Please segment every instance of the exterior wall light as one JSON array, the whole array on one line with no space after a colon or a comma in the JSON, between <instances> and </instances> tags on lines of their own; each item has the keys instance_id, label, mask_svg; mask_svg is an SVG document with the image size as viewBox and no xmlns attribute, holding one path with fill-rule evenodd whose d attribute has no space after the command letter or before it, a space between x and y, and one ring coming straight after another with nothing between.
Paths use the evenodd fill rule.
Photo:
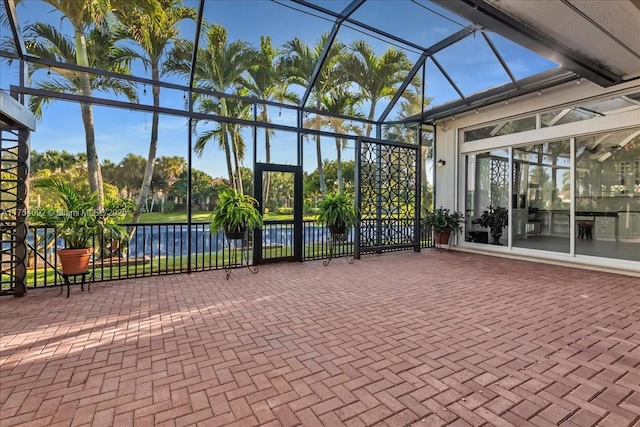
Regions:
<instances>
[{"instance_id":1,"label":"exterior wall light","mask_svg":"<svg viewBox=\"0 0 640 427\"><path fill-rule=\"evenodd\" d=\"M442 159L439 159L437 162L438 167L443 167L446 163L446 161Z\"/></svg>"}]
</instances>

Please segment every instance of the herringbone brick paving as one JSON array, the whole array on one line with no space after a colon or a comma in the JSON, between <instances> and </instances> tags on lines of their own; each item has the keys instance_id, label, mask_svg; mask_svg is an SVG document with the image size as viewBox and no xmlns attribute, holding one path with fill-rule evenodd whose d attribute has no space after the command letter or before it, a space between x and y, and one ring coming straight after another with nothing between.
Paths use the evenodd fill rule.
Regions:
<instances>
[{"instance_id":1,"label":"herringbone brick paving","mask_svg":"<svg viewBox=\"0 0 640 427\"><path fill-rule=\"evenodd\" d=\"M366 257L351 265L338 258L325 268L320 262L263 266L257 275L236 269L228 282L221 271L93 284L91 295L74 287L68 300L54 289L32 291L23 299L0 299L0 425L111 426L319 425L456 426L510 425L615 426L640 426L640 280L632 277L460 253L428 251L419 254L407 252Z\"/></svg>"}]
</instances>

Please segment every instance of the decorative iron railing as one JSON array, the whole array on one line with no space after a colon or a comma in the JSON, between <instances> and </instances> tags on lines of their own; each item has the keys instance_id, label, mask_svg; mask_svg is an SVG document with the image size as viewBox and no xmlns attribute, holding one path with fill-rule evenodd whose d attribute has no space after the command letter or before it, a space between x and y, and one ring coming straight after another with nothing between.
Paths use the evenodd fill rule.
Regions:
<instances>
[{"instance_id":1,"label":"decorative iron railing","mask_svg":"<svg viewBox=\"0 0 640 427\"><path fill-rule=\"evenodd\" d=\"M89 280L96 282L149 276L222 269L226 266L240 267L253 257L245 255L253 251L252 239L228 242L222 232L210 233L209 223L192 223L190 230L187 223L142 223L137 225L125 224L132 232L130 241L124 245L107 235L97 236L92 243L95 250L89 269ZM28 258L27 287L36 288L60 285L63 281L57 258L57 249L64 247L64 241L55 237L55 229L48 227L30 227L28 235ZM291 243L293 239L293 226L286 221L266 221L262 231L263 241L263 259L284 258L291 254ZM317 260L329 257L329 234L326 228L308 220L304 221L303 260ZM353 256L355 229L348 231L346 238L333 247L332 257ZM420 247L432 247L431 233L424 230ZM192 249L187 246L187 233L191 233ZM362 220L360 225L365 227L368 221ZM404 227L399 222L395 227Z\"/></svg>"}]
</instances>

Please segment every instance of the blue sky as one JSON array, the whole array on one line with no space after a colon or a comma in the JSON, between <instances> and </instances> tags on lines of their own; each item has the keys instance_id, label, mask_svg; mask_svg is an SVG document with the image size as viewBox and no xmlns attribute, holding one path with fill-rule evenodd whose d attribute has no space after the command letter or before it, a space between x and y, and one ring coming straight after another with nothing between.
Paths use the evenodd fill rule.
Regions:
<instances>
[{"instance_id":1,"label":"blue sky","mask_svg":"<svg viewBox=\"0 0 640 427\"><path fill-rule=\"evenodd\" d=\"M312 46L322 34L331 30L334 20L315 11L299 12L302 7L286 1L252 0L208 0L205 5L205 16L208 22L221 24L227 28L230 41L241 39L257 46L261 35L270 35L276 47L296 36ZM468 22L424 0L370 0L354 13L353 18L426 47L464 27ZM437 54L436 58L451 76L465 95L509 82L508 77L480 34L475 34ZM152 114L95 106L96 139L99 157L117 162L130 152L147 157ZM85 138L78 104L56 100L47 107L31 140L32 148L38 151L53 149L80 152L85 150ZM504 57L517 79L557 66L494 34L489 35ZM186 119L173 116L161 116L158 155L187 155L187 132ZM52 8L38 0L28 0L16 8L22 25L37 20L48 22L71 35L70 28L57 12L48 12ZM346 23L338 34L338 39L347 44L356 39L365 39L379 55L390 47L402 50L414 61L420 52L360 31ZM432 62L428 60L426 93L436 105L459 98L457 94ZM214 176L226 176L226 165L223 154L216 146L209 146L200 158L194 156L194 166ZM274 139L274 162L295 163L295 133L277 132ZM11 84L17 84L17 67L8 68L5 60L0 65L0 88L7 90ZM161 97L163 107L184 108L183 92L163 90ZM269 114L276 122L295 126L295 113L291 110L272 109ZM316 168L314 144L306 143L304 149L304 169L310 171ZM349 2L345 0L325 0L313 2L333 10L340 10ZM323 156L335 159L335 141L331 138L323 138ZM249 148L243 164L250 167L252 163L251 132L247 131L245 136ZM180 28L184 37L193 38L195 24L183 23ZM150 77L139 64L133 70L136 75ZM141 103L151 103L150 89L146 96L140 91ZM342 157L353 160L353 150L347 150ZM185 5L197 7L198 1L186 0ZM258 150L258 160L264 160L264 148ZM381 102L377 108L378 115L387 104ZM262 145L263 132L259 132L258 145ZM166 77L166 81L180 81L175 77ZM46 73L42 72L37 78L47 79ZM8 35L6 29L1 29L3 38Z\"/></svg>"}]
</instances>

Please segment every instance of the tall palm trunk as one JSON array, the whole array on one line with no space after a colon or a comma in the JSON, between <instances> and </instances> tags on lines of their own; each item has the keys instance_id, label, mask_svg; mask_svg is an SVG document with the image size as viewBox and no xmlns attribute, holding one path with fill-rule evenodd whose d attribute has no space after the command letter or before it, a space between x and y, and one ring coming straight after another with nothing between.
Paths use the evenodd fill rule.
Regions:
<instances>
[{"instance_id":1,"label":"tall palm trunk","mask_svg":"<svg viewBox=\"0 0 640 427\"><path fill-rule=\"evenodd\" d=\"M368 117L369 121L370 121L374 120L375 110L376 106L376 102L373 100L371 100L370 112ZM366 126L366 136L370 138L372 130L372 126L371 122L368 122Z\"/></svg>"},{"instance_id":2,"label":"tall palm trunk","mask_svg":"<svg viewBox=\"0 0 640 427\"><path fill-rule=\"evenodd\" d=\"M88 179L90 191L96 193L98 197L98 209L104 208L104 196L101 172L95 142L95 131L92 105L83 103L81 106L83 123L85 130L87 161ZM81 29L75 29L76 55L76 61L78 65L85 66L89 66L86 44L86 39L84 34ZM89 77L86 73L81 73L82 95L88 97L92 96L92 92Z\"/></svg>"},{"instance_id":3,"label":"tall palm trunk","mask_svg":"<svg viewBox=\"0 0 640 427\"><path fill-rule=\"evenodd\" d=\"M343 186L343 175L341 155L342 147L342 138L336 138L337 158L337 170L338 192L342 194Z\"/></svg>"},{"instance_id":4,"label":"tall palm trunk","mask_svg":"<svg viewBox=\"0 0 640 427\"><path fill-rule=\"evenodd\" d=\"M140 218L142 209L145 205L150 190L150 186L154 170L157 151L158 139L159 112L154 110L152 117L152 122L151 135L147 160L146 166L133 217L131 222L137 224ZM157 85L153 85L152 90L153 100L153 104L156 109L160 106L159 95L160 97L160 87ZM152 63L152 78L155 82L160 80L159 69L157 62Z\"/></svg>"},{"instance_id":5,"label":"tall palm trunk","mask_svg":"<svg viewBox=\"0 0 640 427\"><path fill-rule=\"evenodd\" d=\"M421 146L421 151L422 155L421 156L422 160L421 171L420 182L422 193L422 199L423 203L426 203L428 186L427 177L426 163L428 152L429 147ZM423 208L431 208L426 206L425 206L423 204Z\"/></svg>"},{"instance_id":6,"label":"tall palm trunk","mask_svg":"<svg viewBox=\"0 0 640 427\"><path fill-rule=\"evenodd\" d=\"M221 134L223 141L224 150L227 164L228 174L231 186L234 190L238 189L233 171L233 167L231 157L231 147L229 143L228 137L228 133L227 124L223 122L220 123L221 129ZM227 115L227 108L226 101L223 97L220 101L220 108L222 117Z\"/></svg>"},{"instance_id":7,"label":"tall palm trunk","mask_svg":"<svg viewBox=\"0 0 640 427\"><path fill-rule=\"evenodd\" d=\"M318 167L318 172L321 194L324 199L327 193L326 181L323 164L322 158L321 147L321 137L319 134L315 136L316 142L316 151ZM317 110L319 111L321 107L320 98L317 101Z\"/></svg>"},{"instance_id":8,"label":"tall palm trunk","mask_svg":"<svg viewBox=\"0 0 640 427\"><path fill-rule=\"evenodd\" d=\"M95 192L98 196L98 209L102 209L104 206L104 195L103 191L100 167L95 142L95 133L93 111L92 105L83 103L81 105L82 117L85 133L86 143L87 161L88 179L90 191Z\"/></svg>"},{"instance_id":9,"label":"tall palm trunk","mask_svg":"<svg viewBox=\"0 0 640 427\"><path fill-rule=\"evenodd\" d=\"M237 143L237 139L241 136L237 134L237 131L231 126L229 131L230 135L230 138L233 143L233 151L235 167L237 188L236 189L242 194L244 194L241 174L240 163L238 152L239 152Z\"/></svg>"},{"instance_id":10,"label":"tall palm trunk","mask_svg":"<svg viewBox=\"0 0 640 427\"><path fill-rule=\"evenodd\" d=\"M263 206L266 206L269 198L270 186L271 180L271 176L268 172L264 181L263 189ZM265 160L267 164L271 164L271 155L270 150L271 150L269 129L265 127L265 152L266 150ZM267 123L269 122L268 110L266 105L263 105L262 116L264 122ZM255 190L258 191L258 189Z\"/></svg>"}]
</instances>

